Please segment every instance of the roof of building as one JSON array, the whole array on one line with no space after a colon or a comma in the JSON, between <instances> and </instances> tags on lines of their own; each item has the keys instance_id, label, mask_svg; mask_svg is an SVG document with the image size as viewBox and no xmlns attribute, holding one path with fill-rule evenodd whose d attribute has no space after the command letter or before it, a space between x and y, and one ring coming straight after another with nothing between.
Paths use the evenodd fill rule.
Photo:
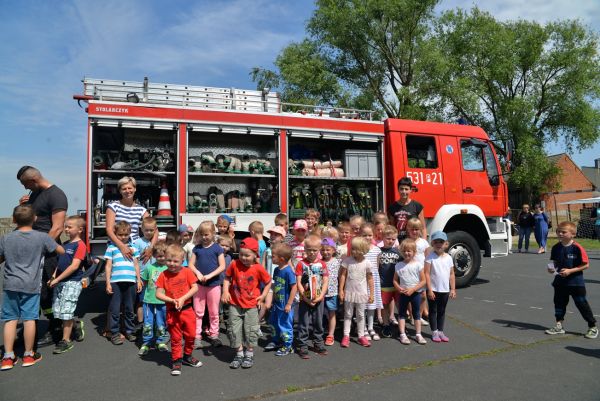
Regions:
<instances>
[{"instance_id":1,"label":"roof of building","mask_svg":"<svg viewBox=\"0 0 600 401\"><path fill-rule=\"evenodd\" d=\"M570 158L567 153L559 153L561 154L552 155L548 156L548 160L553 163L556 163L562 156L566 156Z\"/></svg>"},{"instance_id":2,"label":"roof of building","mask_svg":"<svg viewBox=\"0 0 600 401\"><path fill-rule=\"evenodd\" d=\"M589 181L593 184L596 189L600 189L600 170L599 168L591 167L581 167L581 169L583 173Z\"/></svg>"}]
</instances>

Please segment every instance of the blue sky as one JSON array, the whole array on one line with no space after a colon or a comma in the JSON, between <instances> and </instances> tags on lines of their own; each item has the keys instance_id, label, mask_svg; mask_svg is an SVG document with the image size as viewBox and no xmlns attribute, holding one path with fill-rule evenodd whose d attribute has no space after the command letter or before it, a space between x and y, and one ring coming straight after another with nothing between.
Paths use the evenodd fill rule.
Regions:
<instances>
[{"instance_id":1,"label":"blue sky","mask_svg":"<svg viewBox=\"0 0 600 401\"><path fill-rule=\"evenodd\" d=\"M85 185L86 114L72 99L73 94L82 92L81 78L87 77L141 81L145 75L152 81L225 87L254 88L248 73L253 66L269 67L282 47L304 37L304 26L314 7L310 0L168 1L61 1L5 0L0 2L0 134L3 142L0 148L0 187L0 216L8 216L19 197L25 193L15 177L17 169L24 164L37 165L47 178L64 189L70 201L70 214L84 207ZM468 8L475 4L501 19L536 19L541 22L564 18L578 18L600 33L600 2L593 0L566 1L562 0L497 0L475 1L452 0L442 2L439 10L457 7ZM600 143L593 148L571 156L580 165L593 165L593 159L600 156ZM548 144L549 153L560 153L564 147L560 144Z\"/></svg>"}]
</instances>

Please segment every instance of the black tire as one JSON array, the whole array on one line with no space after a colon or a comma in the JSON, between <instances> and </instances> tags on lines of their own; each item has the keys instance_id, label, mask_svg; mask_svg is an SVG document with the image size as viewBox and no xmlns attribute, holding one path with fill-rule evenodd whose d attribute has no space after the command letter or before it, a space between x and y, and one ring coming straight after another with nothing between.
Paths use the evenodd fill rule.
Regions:
<instances>
[{"instance_id":1,"label":"black tire","mask_svg":"<svg viewBox=\"0 0 600 401\"><path fill-rule=\"evenodd\" d=\"M469 233L462 231L455 231L447 234L449 243L448 252L453 258L454 262L455 282L457 288L465 287L475 280L479 272L481 265L481 252L477 242Z\"/></svg>"}]
</instances>

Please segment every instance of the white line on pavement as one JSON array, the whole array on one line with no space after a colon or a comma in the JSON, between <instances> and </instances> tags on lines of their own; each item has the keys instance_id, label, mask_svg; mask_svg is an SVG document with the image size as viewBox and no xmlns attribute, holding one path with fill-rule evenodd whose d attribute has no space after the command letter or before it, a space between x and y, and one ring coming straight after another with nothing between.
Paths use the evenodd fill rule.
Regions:
<instances>
[{"instance_id":1,"label":"white line on pavement","mask_svg":"<svg viewBox=\"0 0 600 401\"><path fill-rule=\"evenodd\" d=\"M531 306L529 307L532 309L542 310L544 308Z\"/></svg>"},{"instance_id":2,"label":"white line on pavement","mask_svg":"<svg viewBox=\"0 0 600 401\"><path fill-rule=\"evenodd\" d=\"M464 299L468 299L471 300L474 298L470 297L464 297Z\"/></svg>"},{"instance_id":3,"label":"white line on pavement","mask_svg":"<svg viewBox=\"0 0 600 401\"><path fill-rule=\"evenodd\" d=\"M516 304L512 303L503 303L506 305L512 306L516 306Z\"/></svg>"},{"instance_id":4,"label":"white line on pavement","mask_svg":"<svg viewBox=\"0 0 600 401\"><path fill-rule=\"evenodd\" d=\"M482 300L482 302L493 303L496 301L490 300Z\"/></svg>"}]
</instances>

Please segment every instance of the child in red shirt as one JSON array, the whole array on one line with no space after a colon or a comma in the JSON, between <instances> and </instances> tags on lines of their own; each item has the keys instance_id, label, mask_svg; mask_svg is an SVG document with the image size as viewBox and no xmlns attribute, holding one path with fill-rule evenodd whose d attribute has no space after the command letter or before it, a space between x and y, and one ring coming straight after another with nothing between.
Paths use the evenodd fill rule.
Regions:
<instances>
[{"instance_id":1,"label":"child in red shirt","mask_svg":"<svg viewBox=\"0 0 600 401\"><path fill-rule=\"evenodd\" d=\"M191 297L198 291L197 278L191 270L182 268L185 252L180 245L173 244L168 246L166 253L166 260L167 270L161 273L156 282L156 298L165 302L167 309L167 326L171 339L172 369L170 374L176 376L181 374L181 363L194 367L199 367L203 364L192 356L196 331L196 316L192 307ZM182 337L185 342L185 348L182 353Z\"/></svg>"},{"instance_id":2,"label":"child in red shirt","mask_svg":"<svg viewBox=\"0 0 600 401\"><path fill-rule=\"evenodd\" d=\"M257 305L263 303L271 287L271 278L263 266L255 262L260 248L255 238L246 238L240 243L239 259L232 261L225 273L222 300L223 304L229 304L229 320L228 331L231 347L237 349L237 353L230 365L231 369L244 368L251 368L254 363L254 355L253 351L258 342L258 332L259 322ZM264 289L260 292L260 283L264 284ZM246 349L244 353L244 344Z\"/></svg>"}]
</instances>

